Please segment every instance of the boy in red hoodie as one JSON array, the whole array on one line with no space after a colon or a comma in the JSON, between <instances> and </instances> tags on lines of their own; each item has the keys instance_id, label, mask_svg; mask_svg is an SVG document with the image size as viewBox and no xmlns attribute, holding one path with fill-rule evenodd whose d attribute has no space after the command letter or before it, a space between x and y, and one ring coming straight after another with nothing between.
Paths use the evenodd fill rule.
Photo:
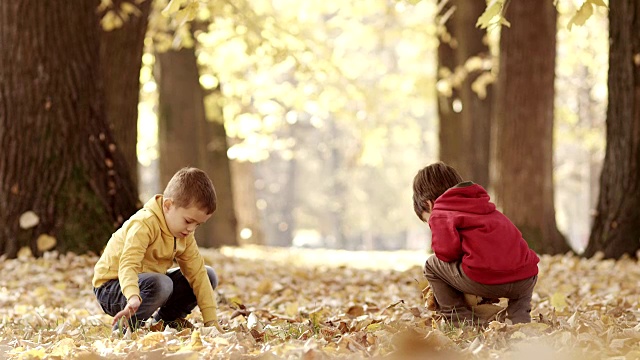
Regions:
<instances>
[{"instance_id":1,"label":"boy in red hoodie","mask_svg":"<svg viewBox=\"0 0 640 360\"><path fill-rule=\"evenodd\" d=\"M426 260L424 273L430 284L443 316L456 325L466 322L477 323L478 319L473 316L472 310L468 308L464 297L465 293L487 298L508 298L507 317L514 323L530 323L531 299L533 290L537 280L539 258L528 246L516 226L490 202L489 196L484 188L469 181L464 182L456 170L442 162L438 162L421 169L414 178L413 189L413 202L416 215L430 226L432 234L432 249L435 255Z\"/></svg>"}]
</instances>

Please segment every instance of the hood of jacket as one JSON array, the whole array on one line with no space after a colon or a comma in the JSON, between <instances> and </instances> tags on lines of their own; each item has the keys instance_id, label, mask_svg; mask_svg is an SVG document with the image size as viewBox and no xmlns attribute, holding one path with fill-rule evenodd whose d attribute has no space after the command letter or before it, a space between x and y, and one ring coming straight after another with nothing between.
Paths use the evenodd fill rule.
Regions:
<instances>
[{"instance_id":1,"label":"hood of jacket","mask_svg":"<svg viewBox=\"0 0 640 360\"><path fill-rule=\"evenodd\" d=\"M158 194L149 200L145 204L143 208L151 212L159 219L160 229L164 236L174 237L170 231L166 222L162 206L163 200L163 196Z\"/></svg>"},{"instance_id":2,"label":"hood of jacket","mask_svg":"<svg viewBox=\"0 0 640 360\"><path fill-rule=\"evenodd\" d=\"M463 182L451 188L439 197L435 201L433 210L456 211L460 211L473 214L487 214L496 210L495 204L491 203L489 195L483 187L477 184L470 182Z\"/></svg>"}]
</instances>

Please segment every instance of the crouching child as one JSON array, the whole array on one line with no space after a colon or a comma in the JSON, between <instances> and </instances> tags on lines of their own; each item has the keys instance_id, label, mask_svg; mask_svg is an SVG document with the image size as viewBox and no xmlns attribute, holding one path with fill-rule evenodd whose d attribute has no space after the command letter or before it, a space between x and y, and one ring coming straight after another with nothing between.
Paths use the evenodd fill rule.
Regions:
<instances>
[{"instance_id":1,"label":"crouching child","mask_svg":"<svg viewBox=\"0 0 640 360\"><path fill-rule=\"evenodd\" d=\"M531 298L537 279L539 257L530 248L515 225L498 210L483 187L470 181L464 181L456 170L441 161L422 168L413 179L413 204L416 215L424 222L428 223L432 233L432 248L434 255L427 259L424 272L439 306L438 312L454 325L473 324L480 322L466 302L464 294L470 294L489 299L508 298L507 317L513 324L531 322Z\"/></svg>"}]
</instances>

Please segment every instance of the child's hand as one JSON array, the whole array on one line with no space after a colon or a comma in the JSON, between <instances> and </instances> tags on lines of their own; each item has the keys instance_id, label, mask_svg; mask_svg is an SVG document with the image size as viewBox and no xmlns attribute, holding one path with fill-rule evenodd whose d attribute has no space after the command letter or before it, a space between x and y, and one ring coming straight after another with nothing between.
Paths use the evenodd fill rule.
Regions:
<instances>
[{"instance_id":1,"label":"child's hand","mask_svg":"<svg viewBox=\"0 0 640 360\"><path fill-rule=\"evenodd\" d=\"M223 330L218 321L217 316L216 317L214 320L209 321L203 325L206 327L209 327L214 326L221 334L227 332Z\"/></svg>"},{"instance_id":2,"label":"child's hand","mask_svg":"<svg viewBox=\"0 0 640 360\"><path fill-rule=\"evenodd\" d=\"M123 310L117 313L114 317L112 324L112 326L116 324L120 318L128 319L132 317L136 312L141 304L141 299L137 296L132 296Z\"/></svg>"}]
</instances>

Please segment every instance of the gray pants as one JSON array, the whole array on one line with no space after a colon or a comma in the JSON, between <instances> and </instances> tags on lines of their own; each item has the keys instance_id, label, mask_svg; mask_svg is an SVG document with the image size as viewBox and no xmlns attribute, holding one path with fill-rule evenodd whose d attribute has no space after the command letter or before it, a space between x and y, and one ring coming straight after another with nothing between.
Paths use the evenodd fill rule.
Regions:
<instances>
[{"instance_id":1,"label":"gray pants","mask_svg":"<svg viewBox=\"0 0 640 360\"><path fill-rule=\"evenodd\" d=\"M514 323L531 323L531 299L534 287L537 281L537 276L514 282L496 285L488 285L479 283L472 280L462 271L460 262L443 262L434 255L427 259L424 269L424 274L429 282L435 297L440 307L441 314L454 323L459 323L464 321L473 322L478 321L473 316L473 312L468 307L464 297L464 293L492 299L497 298L508 298L507 317Z\"/></svg>"},{"instance_id":2,"label":"gray pants","mask_svg":"<svg viewBox=\"0 0 640 360\"><path fill-rule=\"evenodd\" d=\"M187 280L178 268L173 268L168 270L166 274L154 273L142 273L138 274L140 293L142 302L138 310L131 318L129 325L137 329L141 322L146 320L158 309L158 318L168 322L187 316L198 304L194 292ZM101 307L106 314L114 316L126 307L127 300L122 293L118 279L108 281L100 287L94 289L94 293ZM217 288L218 280L215 272L210 266L205 266L208 276L213 288Z\"/></svg>"}]
</instances>

